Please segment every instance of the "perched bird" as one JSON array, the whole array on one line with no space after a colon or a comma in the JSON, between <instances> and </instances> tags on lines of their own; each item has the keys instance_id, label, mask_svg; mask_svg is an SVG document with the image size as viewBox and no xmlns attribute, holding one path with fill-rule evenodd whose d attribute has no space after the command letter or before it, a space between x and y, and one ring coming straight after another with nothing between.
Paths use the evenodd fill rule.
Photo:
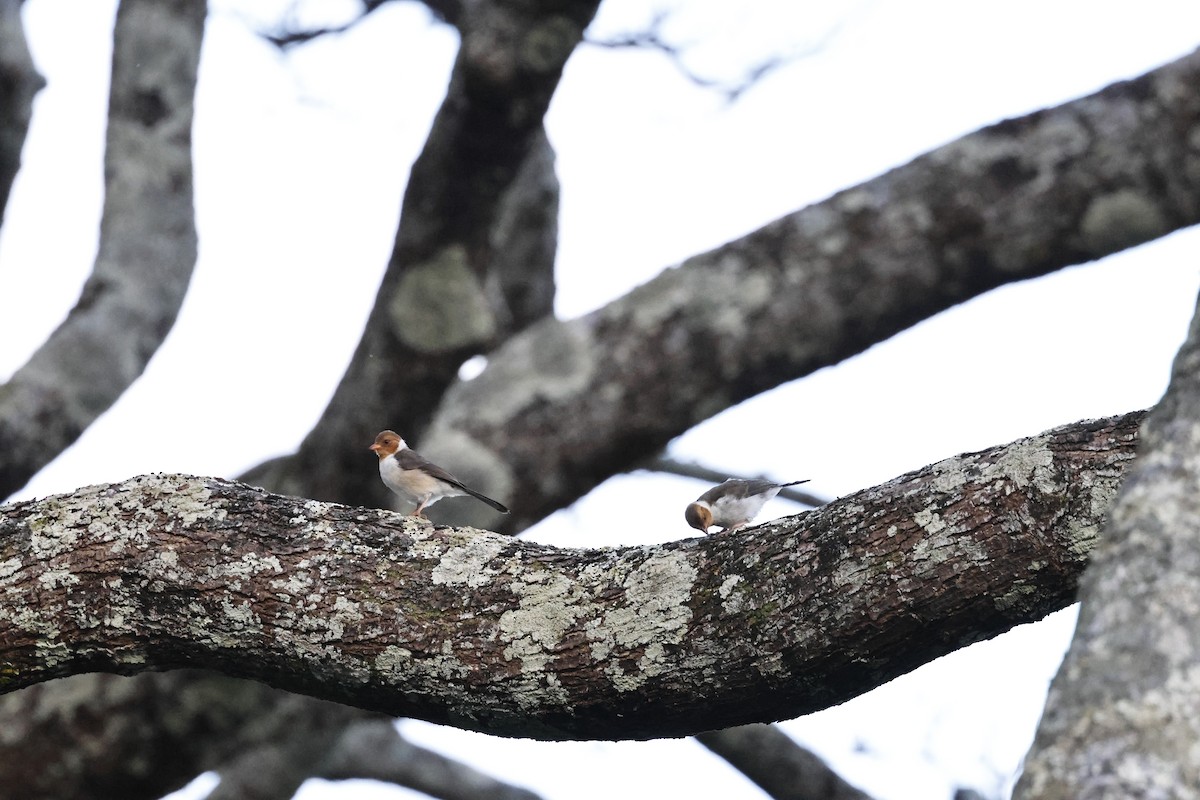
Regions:
<instances>
[{"instance_id":1,"label":"perched bird","mask_svg":"<svg viewBox=\"0 0 1200 800\"><path fill-rule=\"evenodd\" d=\"M444 497L469 495L504 513L509 513L509 509L500 503L466 486L444 469L434 464L407 446L406 442L396 433L390 430L384 430L378 434L370 449L378 455L380 475L385 485L400 498L417 504L411 516L420 516L425 508Z\"/></svg>"},{"instance_id":2,"label":"perched bird","mask_svg":"<svg viewBox=\"0 0 1200 800\"><path fill-rule=\"evenodd\" d=\"M690 526L706 533L711 526L720 526L724 531L742 527L757 515L767 501L775 497L783 487L806 483L808 479L780 484L762 479L748 480L731 478L705 492L694 502L688 505L685 511L685 518Z\"/></svg>"}]
</instances>

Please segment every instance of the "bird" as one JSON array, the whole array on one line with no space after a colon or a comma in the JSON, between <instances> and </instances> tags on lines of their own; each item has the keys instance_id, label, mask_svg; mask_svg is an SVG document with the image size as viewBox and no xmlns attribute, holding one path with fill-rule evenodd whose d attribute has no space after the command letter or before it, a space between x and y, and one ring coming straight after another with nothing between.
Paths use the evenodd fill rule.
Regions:
<instances>
[{"instance_id":1,"label":"bird","mask_svg":"<svg viewBox=\"0 0 1200 800\"><path fill-rule=\"evenodd\" d=\"M416 507L410 516L422 516L424 509L442 498L468 495L482 501L501 513L509 513L509 509L499 502L468 487L444 469L431 462L410 448L399 434L391 430L384 430L378 434L369 449L377 454L379 461L379 472L384 485L403 500L416 503Z\"/></svg>"},{"instance_id":2,"label":"bird","mask_svg":"<svg viewBox=\"0 0 1200 800\"><path fill-rule=\"evenodd\" d=\"M767 501L775 497L783 487L805 483L809 480L778 483L763 479L750 480L730 478L705 492L695 501L689 504L685 511L685 519L690 526L707 534L709 528L715 525L727 531L742 527L752 520L761 510Z\"/></svg>"}]
</instances>

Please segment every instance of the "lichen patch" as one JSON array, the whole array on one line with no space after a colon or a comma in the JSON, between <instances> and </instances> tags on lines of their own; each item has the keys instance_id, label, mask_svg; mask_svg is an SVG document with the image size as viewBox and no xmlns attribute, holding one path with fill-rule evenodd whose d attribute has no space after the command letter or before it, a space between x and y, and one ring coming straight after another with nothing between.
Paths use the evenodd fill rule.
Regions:
<instances>
[{"instance_id":1,"label":"lichen patch","mask_svg":"<svg viewBox=\"0 0 1200 800\"><path fill-rule=\"evenodd\" d=\"M449 548L441 557L431 573L432 583L452 586L463 585L474 588L486 585L497 573L494 561L504 549L506 543L497 536L489 536L482 534L468 540L466 544Z\"/></svg>"},{"instance_id":2,"label":"lichen patch","mask_svg":"<svg viewBox=\"0 0 1200 800\"><path fill-rule=\"evenodd\" d=\"M597 660L608 659L609 663L605 671L616 688L622 692L637 689L649 678L663 671L667 645L681 643L693 617L689 604L698 572L684 553L675 552L659 552L651 555L628 574L623 582L626 603L587 623L585 627L591 640L591 653ZM613 658L614 651L633 652L641 650L634 670L630 670Z\"/></svg>"}]
</instances>

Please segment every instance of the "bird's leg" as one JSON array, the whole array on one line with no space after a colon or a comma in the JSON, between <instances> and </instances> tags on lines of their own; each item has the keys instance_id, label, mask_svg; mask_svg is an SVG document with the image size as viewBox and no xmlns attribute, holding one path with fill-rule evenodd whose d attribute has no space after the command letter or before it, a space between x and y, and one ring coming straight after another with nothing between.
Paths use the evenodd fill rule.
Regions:
<instances>
[{"instance_id":1,"label":"bird's leg","mask_svg":"<svg viewBox=\"0 0 1200 800\"><path fill-rule=\"evenodd\" d=\"M420 501L414 511L409 515L411 516L424 518L423 511L428 502L431 497L427 495Z\"/></svg>"}]
</instances>

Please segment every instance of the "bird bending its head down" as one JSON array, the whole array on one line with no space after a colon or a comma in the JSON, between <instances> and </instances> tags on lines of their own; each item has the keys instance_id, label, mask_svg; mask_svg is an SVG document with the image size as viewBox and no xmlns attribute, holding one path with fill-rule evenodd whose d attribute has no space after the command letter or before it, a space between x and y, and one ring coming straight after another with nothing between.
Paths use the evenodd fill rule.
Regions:
<instances>
[{"instance_id":1,"label":"bird bending its head down","mask_svg":"<svg viewBox=\"0 0 1200 800\"><path fill-rule=\"evenodd\" d=\"M378 455L380 476L386 486L403 500L417 504L411 516L421 516L425 508L442 498L467 495L475 498L503 513L508 513L509 509L497 501L468 487L448 472L412 450L398 434L390 430L384 430L378 434L370 449Z\"/></svg>"},{"instance_id":2,"label":"bird bending its head down","mask_svg":"<svg viewBox=\"0 0 1200 800\"><path fill-rule=\"evenodd\" d=\"M783 487L807 482L807 480L779 483L766 480L747 480L731 478L705 492L685 509L685 519L690 526L705 533L713 526L719 526L724 530L732 530L744 526L756 516L768 500L774 498Z\"/></svg>"}]
</instances>

